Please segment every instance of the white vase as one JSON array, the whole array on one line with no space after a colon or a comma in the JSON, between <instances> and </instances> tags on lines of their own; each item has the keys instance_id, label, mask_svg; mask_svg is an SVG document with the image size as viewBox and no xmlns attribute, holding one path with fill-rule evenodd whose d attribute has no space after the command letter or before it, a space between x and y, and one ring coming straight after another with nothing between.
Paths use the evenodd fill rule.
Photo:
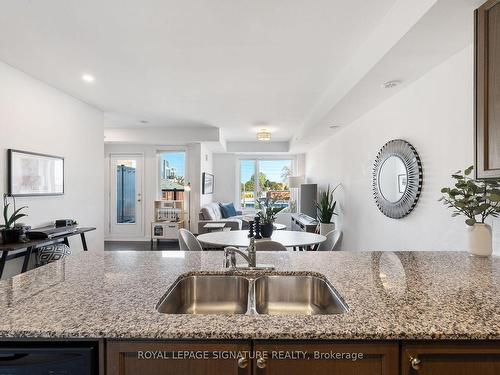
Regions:
<instances>
[{"instance_id":1,"label":"white vase","mask_svg":"<svg viewBox=\"0 0 500 375\"><path fill-rule=\"evenodd\" d=\"M471 254L477 256L481 256L486 257L492 255L492 233L491 226L487 224L477 223L472 226L468 226L468 249Z\"/></svg>"},{"instance_id":2,"label":"white vase","mask_svg":"<svg viewBox=\"0 0 500 375\"><path fill-rule=\"evenodd\" d=\"M331 231L335 229L335 224L333 223L320 223L320 233L321 235L325 235Z\"/></svg>"}]
</instances>

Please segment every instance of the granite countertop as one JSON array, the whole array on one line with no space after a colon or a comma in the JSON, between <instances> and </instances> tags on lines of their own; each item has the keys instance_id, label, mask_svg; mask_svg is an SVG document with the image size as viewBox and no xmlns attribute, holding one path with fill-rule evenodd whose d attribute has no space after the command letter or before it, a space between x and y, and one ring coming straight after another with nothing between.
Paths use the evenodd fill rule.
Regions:
<instances>
[{"instance_id":1,"label":"granite countertop","mask_svg":"<svg viewBox=\"0 0 500 375\"><path fill-rule=\"evenodd\" d=\"M258 263L273 263L278 271L309 271L321 273L328 279L349 306L349 310L346 314L317 316L215 315L170 315L158 313L154 308L171 284L183 273L197 271L221 271L222 252L97 252L89 251L0 282L0 334L2 338L40 337L69 338L138 338L169 339L191 338L210 339L500 339L500 257L476 258L461 252L382 252L258 253Z\"/></svg>"}]
</instances>

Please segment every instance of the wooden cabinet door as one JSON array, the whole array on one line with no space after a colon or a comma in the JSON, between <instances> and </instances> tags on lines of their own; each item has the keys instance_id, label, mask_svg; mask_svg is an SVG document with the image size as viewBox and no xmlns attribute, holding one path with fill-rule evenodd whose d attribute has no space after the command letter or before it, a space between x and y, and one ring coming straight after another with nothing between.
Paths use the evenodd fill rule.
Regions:
<instances>
[{"instance_id":1,"label":"wooden cabinet door","mask_svg":"<svg viewBox=\"0 0 500 375\"><path fill-rule=\"evenodd\" d=\"M500 0L490 0L477 9L475 15L475 123L475 165L477 178L485 178L500 177Z\"/></svg>"},{"instance_id":2,"label":"wooden cabinet door","mask_svg":"<svg viewBox=\"0 0 500 375\"><path fill-rule=\"evenodd\" d=\"M402 353L402 375L499 375L500 373L500 342L483 342L463 341L461 342L442 342L404 343Z\"/></svg>"},{"instance_id":3,"label":"wooden cabinet door","mask_svg":"<svg viewBox=\"0 0 500 375\"><path fill-rule=\"evenodd\" d=\"M267 358L254 359L253 369L255 375L347 375L397 375L399 370L399 342L380 342L374 341L365 343L357 342L312 342L305 341L289 342L256 341L254 347L255 356L259 356L259 353L265 353ZM343 358L334 359L334 355L343 355ZM363 358L359 358L359 353L363 354ZM358 356L354 361L354 355Z\"/></svg>"},{"instance_id":4,"label":"wooden cabinet door","mask_svg":"<svg viewBox=\"0 0 500 375\"><path fill-rule=\"evenodd\" d=\"M181 375L185 374L194 375L232 375L250 375L252 362L247 359L241 362L238 358L223 359L223 355L235 355L235 353L241 353L247 358L251 347L249 342L240 342L236 341L230 342L188 341L107 341L107 375Z\"/></svg>"}]
</instances>

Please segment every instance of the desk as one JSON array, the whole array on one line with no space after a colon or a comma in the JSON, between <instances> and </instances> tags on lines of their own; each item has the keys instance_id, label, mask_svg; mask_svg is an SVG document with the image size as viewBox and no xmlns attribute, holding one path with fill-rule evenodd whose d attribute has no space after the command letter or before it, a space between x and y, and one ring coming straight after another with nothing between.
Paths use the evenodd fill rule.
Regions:
<instances>
[{"instance_id":1,"label":"desk","mask_svg":"<svg viewBox=\"0 0 500 375\"><path fill-rule=\"evenodd\" d=\"M39 239L26 242L22 242L7 244L0 244L0 252L2 252L0 259L0 278L2 277L5 265L7 260L16 258L23 255L21 254L15 254L12 258L8 258L8 252L25 249L23 265L21 270L21 274L27 271L30 257L34 249L45 246L57 243L62 241L64 243L69 246L68 237L80 235L84 252L88 250L84 233L96 230L94 227L83 227L81 228L76 228L73 232L49 239Z\"/></svg>"}]
</instances>

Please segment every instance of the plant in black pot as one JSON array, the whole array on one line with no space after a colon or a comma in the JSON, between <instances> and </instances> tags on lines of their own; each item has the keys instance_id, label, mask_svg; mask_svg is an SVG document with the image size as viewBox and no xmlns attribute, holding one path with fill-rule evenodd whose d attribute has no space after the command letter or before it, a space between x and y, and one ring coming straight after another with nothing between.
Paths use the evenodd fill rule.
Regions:
<instances>
[{"instance_id":1,"label":"plant in black pot","mask_svg":"<svg viewBox=\"0 0 500 375\"><path fill-rule=\"evenodd\" d=\"M273 224L275 223L277 213L281 211L282 208L274 206L274 201L270 201L268 198L264 202L259 204L261 211L257 214L260 218L261 229L261 233L262 237L267 238L271 238L274 228Z\"/></svg>"},{"instance_id":2,"label":"plant in black pot","mask_svg":"<svg viewBox=\"0 0 500 375\"><path fill-rule=\"evenodd\" d=\"M21 218L28 215L20 212L24 209L28 207L24 206L18 209L14 209L13 213L9 217L9 209L10 203L8 203L6 194L4 195L3 208L3 212L4 224L0 226L0 230L2 238L4 244L13 243L19 242L19 239L22 232L22 228L16 227L16 221Z\"/></svg>"}]
</instances>

